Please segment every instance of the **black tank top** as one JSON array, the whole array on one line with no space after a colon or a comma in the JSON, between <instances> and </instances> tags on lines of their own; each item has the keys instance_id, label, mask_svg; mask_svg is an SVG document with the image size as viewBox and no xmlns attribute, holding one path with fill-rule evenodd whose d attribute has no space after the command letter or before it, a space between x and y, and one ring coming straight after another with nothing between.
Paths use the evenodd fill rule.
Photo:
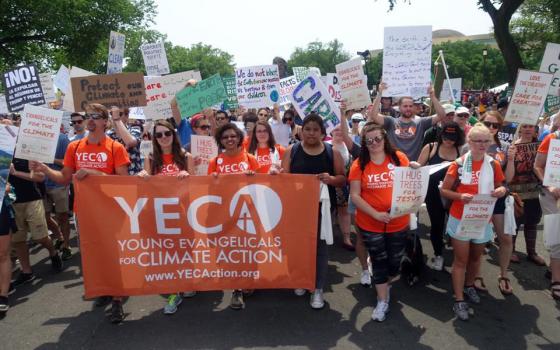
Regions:
<instances>
[{"instance_id":1,"label":"black tank top","mask_svg":"<svg viewBox=\"0 0 560 350\"><path fill-rule=\"evenodd\" d=\"M447 172L448 168L446 167L434 173L430 176L429 185L432 186L438 186L440 182L444 179ZM449 161L439 156L440 143L438 144L435 153L433 157L429 158L428 165L434 165ZM456 159L460 157L460 152L457 146L455 147L457 154ZM431 155L431 148L430 153Z\"/></svg>"},{"instance_id":2,"label":"black tank top","mask_svg":"<svg viewBox=\"0 0 560 350\"><path fill-rule=\"evenodd\" d=\"M293 152L295 148L295 153L291 158L290 169L290 173L297 174L318 174L326 172L333 176L334 176L334 160L329 159L325 144L323 152L317 155L310 155L305 152L301 143L300 142L299 147L292 147ZM336 195L334 187L328 186L331 203L331 209L336 208Z\"/></svg>"}]
</instances>

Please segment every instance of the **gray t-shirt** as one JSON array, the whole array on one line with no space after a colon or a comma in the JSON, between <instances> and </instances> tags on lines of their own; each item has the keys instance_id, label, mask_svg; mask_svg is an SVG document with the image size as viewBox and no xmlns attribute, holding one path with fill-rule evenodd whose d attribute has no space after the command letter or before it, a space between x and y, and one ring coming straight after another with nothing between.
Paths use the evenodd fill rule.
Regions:
<instances>
[{"instance_id":1,"label":"gray t-shirt","mask_svg":"<svg viewBox=\"0 0 560 350\"><path fill-rule=\"evenodd\" d=\"M387 130L389 139L395 147L406 155L410 161L416 161L418 158L422 148L422 143L426 130L432 127L432 117L425 117L423 118L416 116L408 123L403 123L400 117L396 119L389 116L384 116L384 129Z\"/></svg>"}]
</instances>

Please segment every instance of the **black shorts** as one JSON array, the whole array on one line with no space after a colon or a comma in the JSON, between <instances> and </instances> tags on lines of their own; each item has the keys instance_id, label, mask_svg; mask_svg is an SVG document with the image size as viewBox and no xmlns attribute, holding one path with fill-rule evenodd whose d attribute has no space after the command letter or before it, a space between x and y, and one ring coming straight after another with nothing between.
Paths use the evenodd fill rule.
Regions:
<instances>
[{"instance_id":1,"label":"black shorts","mask_svg":"<svg viewBox=\"0 0 560 350\"><path fill-rule=\"evenodd\" d=\"M15 225L15 221L12 214L12 209L10 205L3 205L1 210L0 213L0 236L4 236L9 234L11 230L12 231L15 232L16 230Z\"/></svg>"},{"instance_id":2,"label":"black shorts","mask_svg":"<svg viewBox=\"0 0 560 350\"><path fill-rule=\"evenodd\" d=\"M495 207L493 213L493 215L505 214L505 204L506 196L505 196L501 198L499 198L496 202Z\"/></svg>"}]
</instances>

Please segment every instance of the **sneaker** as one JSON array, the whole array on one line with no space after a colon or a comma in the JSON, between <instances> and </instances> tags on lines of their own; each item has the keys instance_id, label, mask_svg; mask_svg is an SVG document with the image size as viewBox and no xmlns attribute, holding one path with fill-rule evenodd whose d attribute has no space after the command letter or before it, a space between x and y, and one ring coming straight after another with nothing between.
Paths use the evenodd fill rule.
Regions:
<instances>
[{"instance_id":1,"label":"sneaker","mask_svg":"<svg viewBox=\"0 0 560 350\"><path fill-rule=\"evenodd\" d=\"M187 298L191 298L195 296L198 293L195 291L185 291L187 292L183 292L183 297Z\"/></svg>"},{"instance_id":2,"label":"sneaker","mask_svg":"<svg viewBox=\"0 0 560 350\"><path fill-rule=\"evenodd\" d=\"M316 289L312 294L310 304L313 309L320 309L324 307L324 303L323 290L321 289Z\"/></svg>"},{"instance_id":3,"label":"sneaker","mask_svg":"<svg viewBox=\"0 0 560 350\"><path fill-rule=\"evenodd\" d=\"M168 298L167 303L164 308L163 313L167 315L175 314L178 308L178 307L182 302L183 298L182 297L179 293L175 294L171 294Z\"/></svg>"},{"instance_id":4,"label":"sneaker","mask_svg":"<svg viewBox=\"0 0 560 350\"><path fill-rule=\"evenodd\" d=\"M467 321L469 317L469 312L468 310L469 308L467 303L463 301L459 301L454 303L453 310L455 314L459 319L463 321Z\"/></svg>"},{"instance_id":5,"label":"sneaker","mask_svg":"<svg viewBox=\"0 0 560 350\"><path fill-rule=\"evenodd\" d=\"M61 239L57 239L54 245L54 247L55 249L60 251L65 241Z\"/></svg>"},{"instance_id":6,"label":"sneaker","mask_svg":"<svg viewBox=\"0 0 560 350\"><path fill-rule=\"evenodd\" d=\"M110 322L114 324L117 324L122 322L124 318L124 313L121 301L113 300L111 309Z\"/></svg>"},{"instance_id":7,"label":"sneaker","mask_svg":"<svg viewBox=\"0 0 560 350\"><path fill-rule=\"evenodd\" d=\"M362 286L366 286L367 287L371 286L371 276L369 270L363 270L361 274L360 283Z\"/></svg>"},{"instance_id":8,"label":"sneaker","mask_svg":"<svg viewBox=\"0 0 560 350\"><path fill-rule=\"evenodd\" d=\"M433 259L432 265L432 269L436 270L437 271L441 271L443 270L444 262L444 258L441 256L435 256Z\"/></svg>"},{"instance_id":9,"label":"sneaker","mask_svg":"<svg viewBox=\"0 0 560 350\"><path fill-rule=\"evenodd\" d=\"M232 294L232 296L230 304L230 308L236 310L240 310L244 308L245 304L243 300L243 294L241 290L234 290Z\"/></svg>"},{"instance_id":10,"label":"sneaker","mask_svg":"<svg viewBox=\"0 0 560 350\"><path fill-rule=\"evenodd\" d=\"M375 321L382 322L384 321L389 310L389 306L388 302L380 300L378 300L377 304L372 314L372 319Z\"/></svg>"},{"instance_id":11,"label":"sneaker","mask_svg":"<svg viewBox=\"0 0 560 350\"><path fill-rule=\"evenodd\" d=\"M294 290L295 295L300 296L302 296L306 294L306 289L299 288Z\"/></svg>"},{"instance_id":12,"label":"sneaker","mask_svg":"<svg viewBox=\"0 0 560 350\"><path fill-rule=\"evenodd\" d=\"M20 272L20 273L16 279L12 282L11 286L15 288L16 287L24 284L29 283L35 279L36 278L34 274L32 272L30 273L26 273Z\"/></svg>"},{"instance_id":13,"label":"sneaker","mask_svg":"<svg viewBox=\"0 0 560 350\"><path fill-rule=\"evenodd\" d=\"M7 312L9 308L8 297L6 296L0 296L0 312L3 313Z\"/></svg>"},{"instance_id":14,"label":"sneaker","mask_svg":"<svg viewBox=\"0 0 560 350\"><path fill-rule=\"evenodd\" d=\"M371 276L372 275L373 275L372 265L370 257L368 255L367 260L368 270Z\"/></svg>"},{"instance_id":15,"label":"sneaker","mask_svg":"<svg viewBox=\"0 0 560 350\"><path fill-rule=\"evenodd\" d=\"M63 262L58 252L54 255L50 257L51 261L51 266L55 272L60 272L62 271L64 266L63 263Z\"/></svg>"},{"instance_id":16,"label":"sneaker","mask_svg":"<svg viewBox=\"0 0 560 350\"><path fill-rule=\"evenodd\" d=\"M66 261L72 258L72 250L70 248L64 247L62 249L61 257L63 261Z\"/></svg>"},{"instance_id":17,"label":"sneaker","mask_svg":"<svg viewBox=\"0 0 560 350\"><path fill-rule=\"evenodd\" d=\"M110 296L102 296L95 299L94 306L97 307L103 307L107 305L112 301L112 297Z\"/></svg>"},{"instance_id":18,"label":"sneaker","mask_svg":"<svg viewBox=\"0 0 560 350\"><path fill-rule=\"evenodd\" d=\"M388 285L387 290L387 294L386 303L389 304L390 302L390 294L392 286L393 285Z\"/></svg>"},{"instance_id":19,"label":"sneaker","mask_svg":"<svg viewBox=\"0 0 560 350\"><path fill-rule=\"evenodd\" d=\"M469 299L471 301L476 304L480 304L481 300L476 290L473 286L469 286L471 287L465 287L464 289L464 293Z\"/></svg>"}]
</instances>

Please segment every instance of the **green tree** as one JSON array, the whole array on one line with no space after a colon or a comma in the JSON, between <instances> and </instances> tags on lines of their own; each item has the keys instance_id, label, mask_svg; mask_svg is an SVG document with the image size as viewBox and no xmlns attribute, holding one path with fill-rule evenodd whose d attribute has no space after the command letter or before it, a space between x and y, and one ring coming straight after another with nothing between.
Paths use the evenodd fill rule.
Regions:
<instances>
[{"instance_id":1,"label":"green tree","mask_svg":"<svg viewBox=\"0 0 560 350\"><path fill-rule=\"evenodd\" d=\"M514 84L517 74L518 69L524 67L523 62L519 48L514 39L510 30L510 22L513 15L525 0L477 0L478 6L489 15L494 25L494 36L505 60L508 73L508 80L511 86ZM389 3L389 11L393 10L394 6L397 4L398 0L387 0ZM411 0L404 0L409 3ZM500 5L497 9L495 5ZM556 16L551 12L551 16ZM549 0L553 2L558 0Z\"/></svg>"},{"instance_id":2,"label":"green tree","mask_svg":"<svg viewBox=\"0 0 560 350\"><path fill-rule=\"evenodd\" d=\"M205 78L217 73L221 75L229 75L234 73L233 56L226 52L208 45L197 43L188 48L180 46L174 46L166 47L167 55L171 73L180 72L190 70L199 70L203 78Z\"/></svg>"},{"instance_id":3,"label":"green tree","mask_svg":"<svg viewBox=\"0 0 560 350\"><path fill-rule=\"evenodd\" d=\"M152 23L156 12L156 7L153 0L118 0L106 1L84 0L13 0L2 2L0 16L2 27L0 34L0 69L5 70L20 63L33 63L42 68L56 69L61 63L74 65L101 73L106 65L109 35L111 30L127 33L135 29L145 28Z\"/></svg>"},{"instance_id":4,"label":"green tree","mask_svg":"<svg viewBox=\"0 0 560 350\"><path fill-rule=\"evenodd\" d=\"M328 43L324 43L317 41L309 43L306 49L297 47L288 60L288 71L291 72L292 67L315 67L319 68L322 74L331 73L335 72L335 68L336 64L349 60L351 55L343 50L343 45L336 39Z\"/></svg>"}]
</instances>

